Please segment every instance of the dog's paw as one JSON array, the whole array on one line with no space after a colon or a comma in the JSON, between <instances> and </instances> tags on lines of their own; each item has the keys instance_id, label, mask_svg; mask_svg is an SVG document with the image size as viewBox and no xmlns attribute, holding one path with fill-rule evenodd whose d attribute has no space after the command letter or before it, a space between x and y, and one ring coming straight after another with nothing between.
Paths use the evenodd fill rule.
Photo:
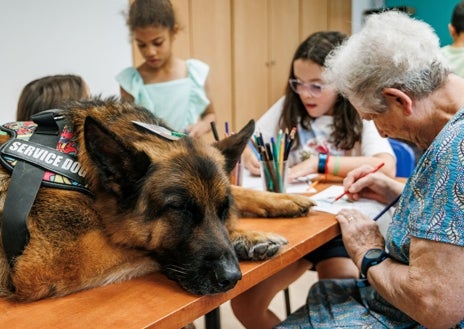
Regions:
<instances>
[{"instance_id":1,"label":"dog's paw","mask_svg":"<svg viewBox=\"0 0 464 329\"><path fill-rule=\"evenodd\" d=\"M299 217L306 216L309 212L311 207L316 204L312 199L307 196L295 194L289 194L268 192L248 189L241 187L232 186L232 191L236 206L242 216L247 217L265 217L269 218L284 217Z\"/></svg>"},{"instance_id":2,"label":"dog's paw","mask_svg":"<svg viewBox=\"0 0 464 329\"><path fill-rule=\"evenodd\" d=\"M287 194L273 193L269 192L265 201L265 203L261 204L263 208L265 216L270 218L283 217L301 217L307 215L309 212L311 207L315 206L316 204L312 199L308 197L303 195L291 194Z\"/></svg>"},{"instance_id":3,"label":"dog's paw","mask_svg":"<svg viewBox=\"0 0 464 329\"><path fill-rule=\"evenodd\" d=\"M265 260L270 258L277 254L288 241L282 236L277 234L254 231L246 231L241 233L235 232L231 238L234 247L238 258L241 260Z\"/></svg>"}]
</instances>

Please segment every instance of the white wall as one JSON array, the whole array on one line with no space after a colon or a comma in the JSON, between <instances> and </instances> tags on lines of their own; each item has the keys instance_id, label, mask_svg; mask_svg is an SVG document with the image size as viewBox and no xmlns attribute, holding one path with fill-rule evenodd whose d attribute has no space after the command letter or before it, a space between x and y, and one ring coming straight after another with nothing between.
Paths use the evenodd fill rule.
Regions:
<instances>
[{"instance_id":1,"label":"white wall","mask_svg":"<svg viewBox=\"0 0 464 329\"><path fill-rule=\"evenodd\" d=\"M71 73L81 75L88 84L92 94L100 94L104 96L119 94L119 88L114 77L122 69L132 64L130 40L123 13L127 10L129 0L4 0L0 6L0 124L15 119L17 100L24 85L34 79L47 75Z\"/></svg>"}]
</instances>

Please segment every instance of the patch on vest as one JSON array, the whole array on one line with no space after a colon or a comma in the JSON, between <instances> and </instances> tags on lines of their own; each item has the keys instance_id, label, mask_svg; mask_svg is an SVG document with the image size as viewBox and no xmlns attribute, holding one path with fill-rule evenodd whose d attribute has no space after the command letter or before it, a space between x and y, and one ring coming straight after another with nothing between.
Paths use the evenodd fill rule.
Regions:
<instances>
[{"instance_id":1,"label":"patch on vest","mask_svg":"<svg viewBox=\"0 0 464 329\"><path fill-rule=\"evenodd\" d=\"M77 159L78 149L78 145L71 126L65 125L55 149L28 141L37 126L33 121L26 121L24 122L11 122L0 126L1 130L6 132L11 136L10 140L3 144L0 148L0 163L11 172L19 159L26 161L44 169L45 170L42 182L44 186L66 189L77 190L81 192L89 193L86 187L84 179L85 173Z\"/></svg>"}]
</instances>

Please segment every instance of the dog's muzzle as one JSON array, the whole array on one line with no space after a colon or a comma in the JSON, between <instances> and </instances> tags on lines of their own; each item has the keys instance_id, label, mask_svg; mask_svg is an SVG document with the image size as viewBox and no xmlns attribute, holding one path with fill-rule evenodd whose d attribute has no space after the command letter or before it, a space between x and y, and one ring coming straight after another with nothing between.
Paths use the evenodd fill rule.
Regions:
<instances>
[{"instance_id":1,"label":"dog's muzzle","mask_svg":"<svg viewBox=\"0 0 464 329\"><path fill-rule=\"evenodd\" d=\"M234 264L230 262L220 262L218 267L214 271L216 285L219 292L224 292L229 290L235 287L236 283L242 278L242 274L238 265Z\"/></svg>"}]
</instances>

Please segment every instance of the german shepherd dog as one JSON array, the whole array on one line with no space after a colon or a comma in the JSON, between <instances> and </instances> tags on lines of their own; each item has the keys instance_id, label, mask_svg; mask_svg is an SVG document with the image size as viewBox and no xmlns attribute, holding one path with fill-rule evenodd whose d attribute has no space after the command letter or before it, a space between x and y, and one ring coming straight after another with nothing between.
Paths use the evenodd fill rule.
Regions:
<instances>
[{"instance_id":1,"label":"german shepherd dog","mask_svg":"<svg viewBox=\"0 0 464 329\"><path fill-rule=\"evenodd\" d=\"M73 130L79 146L78 160L85 172L85 180L90 194L41 186L27 218L28 241L22 253L11 261L7 259L3 242L0 246L0 296L14 300L27 302L49 297L62 296L85 289L125 280L160 270L190 293L203 295L223 292L233 288L241 276L238 260L261 260L273 257L286 242L285 238L275 234L252 231L242 231L236 228L237 219L244 214L262 217L293 217L306 215L314 203L308 197L257 191L231 185L228 178L254 130L253 120L236 134L212 144L188 137L171 140L137 125L133 121L154 125L166 126L146 110L113 97L104 99L99 97L87 101L70 103L65 108L65 117ZM10 171L0 167L0 208L3 214L5 199L10 183ZM4 143L11 137L1 136L0 142Z\"/></svg>"}]
</instances>

